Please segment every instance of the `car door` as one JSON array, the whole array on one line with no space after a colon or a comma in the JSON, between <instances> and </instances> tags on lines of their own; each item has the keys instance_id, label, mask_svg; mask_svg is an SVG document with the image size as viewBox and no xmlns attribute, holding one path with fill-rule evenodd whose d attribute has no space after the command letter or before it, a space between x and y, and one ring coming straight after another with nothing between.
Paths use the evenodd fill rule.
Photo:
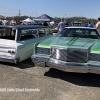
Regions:
<instances>
[{"instance_id":1,"label":"car door","mask_svg":"<svg viewBox=\"0 0 100 100\"><path fill-rule=\"evenodd\" d=\"M33 52L35 48L34 49L34 44L39 41L41 41L46 38L49 37L49 34L47 37L44 29L43 28L42 31L43 32L43 29L44 31L44 32L45 35L40 36L44 33L42 33L40 34L39 31L41 31L41 29L26 29L28 30L24 29L26 30L21 30L20 36L20 40L18 41L17 52L17 57L21 58L20 59L20 61L26 60L26 59L30 58L33 53Z\"/></svg>"},{"instance_id":2,"label":"car door","mask_svg":"<svg viewBox=\"0 0 100 100\"><path fill-rule=\"evenodd\" d=\"M21 57L20 58L20 61L22 61L26 59L30 58L31 54L32 56L33 50L33 46L36 41L38 41L38 37L34 34L32 34L32 30L30 29L24 29L20 31L20 40L16 43L18 43L17 50L17 56ZM37 30L34 31L37 32Z\"/></svg>"}]
</instances>

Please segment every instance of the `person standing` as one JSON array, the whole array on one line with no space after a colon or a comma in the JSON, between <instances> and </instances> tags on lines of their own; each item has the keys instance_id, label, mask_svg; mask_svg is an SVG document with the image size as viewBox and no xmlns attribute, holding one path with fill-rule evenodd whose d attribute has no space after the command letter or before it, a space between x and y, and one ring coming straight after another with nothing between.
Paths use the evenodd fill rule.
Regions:
<instances>
[{"instance_id":1,"label":"person standing","mask_svg":"<svg viewBox=\"0 0 100 100\"><path fill-rule=\"evenodd\" d=\"M48 26L48 23L45 21L43 24L43 26Z\"/></svg>"},{"instance_id":2,"label":"person standing","mask_svg":"<svg viewBox=\"0 0 100 100\"><path fill-rule=\"evenodd\" d=\"M10 22L10 25L16 25L16 21L14 17L13 18Z\"/></svg>"},{"instance_id":3,"label":"person standing","mask_svg":"<svg viewBox=\"0 0 100 100\"><path fill-rule=\"evenodd\" d=\"M6 17L5 17L2 22L2 25L9 25L9 22Z\"/></svg>"},{"instance_id":4,"label":"person standing","mask_svg":"<svg viewBox=\"0 0 100 100\"><path fill-rule=\"evenodd\" d=\"M66 27L69 27L70 26L69 22L66 22Z\"/></svg>"},{"instance_id":5,"label":"person standing","mask_svg":"<svg viewBox=\"0 0 100 100\"><path fill-rule=\"evenodd\" d=\"M59 34L62 30L63 30L66 25L66 22L65 24L64 19L61 19L61 22L59 22L57 27L58 31Z\"/></svg>"},{"instance_id":6,"label":"person standing","mask_svg":"<svg viewBox=\"0 0 100 100\"><path fill-rule=\"evenodd\" d=\"M91 22L89 22L87 27L92 28L93 26Z\"/></svg>"},{"instance_id":7,"label":"person standing","mask_svg":"<svg viewBox=\"0 0 100 100\"><path fill-rule=\"evenodd\" d=\"M99 16L98 21L94 27L94 29L95 27L100 34L100 18Z\"/></svg>"}]
</instances>

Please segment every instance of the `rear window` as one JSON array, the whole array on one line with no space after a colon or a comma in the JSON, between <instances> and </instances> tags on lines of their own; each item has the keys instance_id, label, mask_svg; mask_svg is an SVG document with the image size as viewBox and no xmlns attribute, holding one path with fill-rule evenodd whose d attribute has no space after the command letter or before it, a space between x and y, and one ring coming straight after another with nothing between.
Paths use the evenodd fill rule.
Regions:
<instances>
[{"instance_id":1,"label":"rear window","mask_svg":"<svg viewBox=\"0 0 100 100\"><path fill-rule=\"evenodd\" d=\"M15 29L2 27L1 29L0 27L0 39L15 40L16 32L16 30Z\"/></svg>"}]
</instances>

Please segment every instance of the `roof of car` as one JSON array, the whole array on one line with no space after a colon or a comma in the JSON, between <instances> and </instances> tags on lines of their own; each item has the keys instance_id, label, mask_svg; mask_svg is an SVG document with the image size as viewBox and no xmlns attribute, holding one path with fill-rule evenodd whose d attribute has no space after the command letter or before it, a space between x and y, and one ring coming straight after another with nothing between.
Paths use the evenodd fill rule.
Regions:
<instances>
[{"instance_id":1,"label":"roof of car","mask_svg":"<svg viewBox=\"0 0 100 100\"><path fill-rule=\"evenodd\" d=\"M43 26L35 25L0 25L0 27L11 28L17 28L24 29L24 28L26 29L29 28L27 29L32 28L36 28L34 29L41 28L49 28L47 26Z\"/></svg>"},{"instance_id":2,"label":"roof of car","mask_svg":"<svg viewBox=\"0 0 100 100\"><path fill-rule=\"evenodd\" d=\"M67 28L77 28L88 29L96 29L94 28L87 27L77 26L79 27L73 26L75 27L71 26L73 27L64 27Z\"/></svg>"}]
</instances>

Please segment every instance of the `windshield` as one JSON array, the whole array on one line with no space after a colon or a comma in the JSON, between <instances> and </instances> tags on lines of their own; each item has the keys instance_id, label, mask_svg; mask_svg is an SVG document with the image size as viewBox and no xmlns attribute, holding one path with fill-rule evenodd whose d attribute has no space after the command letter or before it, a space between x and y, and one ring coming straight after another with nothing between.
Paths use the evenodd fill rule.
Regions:
<instances>
[{"instance_id":1,"label":"windshield","mask_svg":"<svg viewBox=\"0 0 100 100\"><path fill-rule=\"evenodd\" d=\"M60 34L62 35L60 36L67 37L74 37L87 38L98 39L100 37L96 29L91 29L85 28L87 29L83 28L70 28L68 29L66 28L62 30Z\"/></svg>"}]
</instances>

